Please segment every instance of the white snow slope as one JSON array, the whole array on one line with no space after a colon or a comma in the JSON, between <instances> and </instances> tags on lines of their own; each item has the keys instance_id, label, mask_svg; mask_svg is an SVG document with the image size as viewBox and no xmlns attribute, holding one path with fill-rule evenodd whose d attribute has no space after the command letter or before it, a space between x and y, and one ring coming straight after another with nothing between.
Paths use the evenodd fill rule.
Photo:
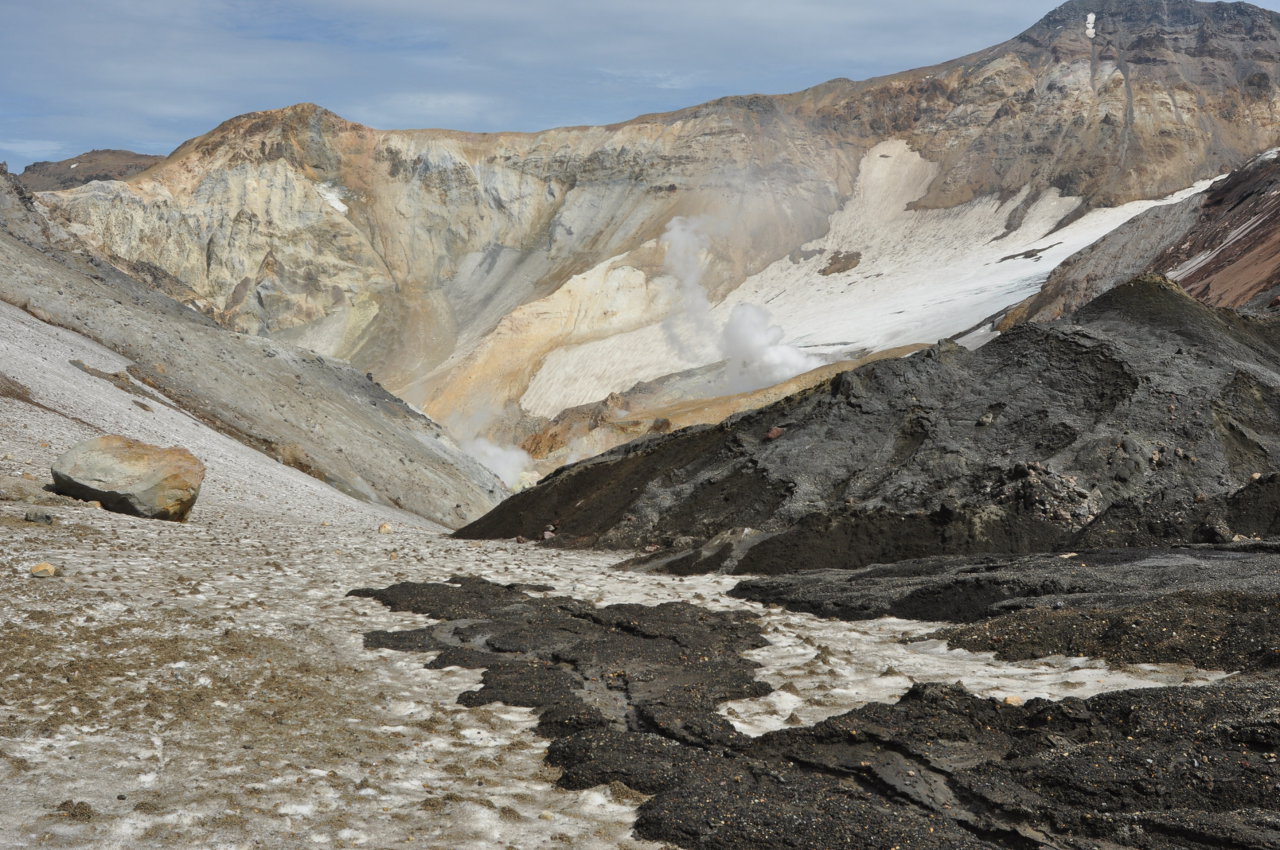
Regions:
<instances>
[{"instance_id":1,"label":"white snow slope","mask_svg":"<svg viewBox=\"0 0 1280 850\"><path fill-rule=\"evenodd\" d=\"M782 343L831 361L903 345L936 342L967 330L1036 292L1059 263L1145 210L1206 190L1208 181L1164 199L1094 210L1062 229L1054 229L1081 201L1049 191L1029 207L1016 230L1005 232L1011 214L1027 200L1025 193L1002 202L991 196L949 210L911 209L911 203L923 197L939 170L897 139L876 146L864 156L854 197L832 218L829 234L802 247L802 259L784 258L753 275L712 309L712 322L722 329L736 306L750 304L764 307L784 333ZM546 357L520 401L525 411L548 417L567 407L595 401L644 381L717 361L717 351L709 345L703 358L690 358L689 345L674 346L660 321L635 330L558 348ZM628 275L608 274L621 259L616 258L581 276L622 304L636 299L641 287L657 309L671 310L680 284L667 279L664 298L653 296L654 284L631 268ZM857 268L826 275L821 273L836 253L861 255ZM543 310L538 301L524 309L525 321L533 321ZM712 222L708 228L732 231L732 222ZM580 326L578 336L588 336L586 326ZM546 301L564 298L559 292Z\"/></svg>"}]
</instances>

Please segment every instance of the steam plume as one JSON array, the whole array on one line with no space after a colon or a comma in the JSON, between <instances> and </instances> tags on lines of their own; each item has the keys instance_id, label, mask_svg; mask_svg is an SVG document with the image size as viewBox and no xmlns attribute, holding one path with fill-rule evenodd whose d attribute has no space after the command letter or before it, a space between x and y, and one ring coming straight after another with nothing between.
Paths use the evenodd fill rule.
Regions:
<instances>
[{"instance_id":1,"label":"steam plume","mask_svg":"<svg viewBox=\"0 0 1280 850\"><path fill-rule=\"evenodd\" d=\"M712 236L720 229L708 216L694 218L676 217L670 222L661 240L666 248L665 267L680 284L680 308L662 324L672 350L692 364L725 361L722 385L715 390L721 393L741 393L772 385L823 365L823 360L782 342L785 331L772 322L772 316L765 308L752 304L739 304L734 307L725 326L718 327L702 282Z\"/></svg>"}]
</instances>

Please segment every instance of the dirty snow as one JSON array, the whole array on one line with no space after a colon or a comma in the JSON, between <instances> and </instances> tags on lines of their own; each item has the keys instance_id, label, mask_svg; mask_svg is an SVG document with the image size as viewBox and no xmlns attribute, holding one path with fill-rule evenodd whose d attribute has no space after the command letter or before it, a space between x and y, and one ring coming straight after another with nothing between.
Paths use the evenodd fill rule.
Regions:
<instances>
[{"instance_id":1,"label":"dirty snow","mask_svg":"<svg viewBox=\"0 0 1280 850\"><path fill-rule=\"evenodd\" d=\"M413 516L357 502L205 428L142 387L95 377L67 363L74 358L105 372L116 372L128 362L92 343L0 303L0 373L22 384L41 407L0 396L0 491L25 474L42 481L53 458L72 444L106 430L193 449L210 467L205 488L188 524L146 521L77 505L53 505L53 527L23 521L28 505L0 499L0 643L0 845L5 848L263 847L494 848L655 848L630 837L637 796L608 788L573 793L556 788L530 711L503 705L463 708L456 697L479 686L479 670L424 670L429 655L362 650L361 635L367 630L416 628L430 621L343 594L351 588L471 574L502 582L538 582L595 603L680 601L757 613L772 645L752 653L778 694L724 706L725 715L751 733L834 714L871 699L893 699L915 680L963 681L983 694L1061 697L1118 688L1214 678L1191 670L1116 671L1074 658L1011 665L930 642L898 643L933 627L899 620L847 625L726 598L732 577L660 577L611 570L617 554L553 551L507 542L456 542ZM61 578L33 579L29 567L44 560L60 566Z\"/></svg>"}]
</instances>

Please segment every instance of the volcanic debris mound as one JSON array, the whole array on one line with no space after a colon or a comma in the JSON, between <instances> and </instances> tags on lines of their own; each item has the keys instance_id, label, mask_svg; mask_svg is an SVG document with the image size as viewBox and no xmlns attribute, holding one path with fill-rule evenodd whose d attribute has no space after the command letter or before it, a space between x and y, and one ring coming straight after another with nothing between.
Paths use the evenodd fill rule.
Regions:
<instances>
[{"instance_id":1,"label":"volcanic debris mound","mask_svg":"<svg viewBox=\"0 0 1280 850\"><path fill-rule=\"evenodd\" d=\"M1280 325L1201 305L1164 278L1146 275L1104 294L1064 322L1018 327L974 352L945 342L908 358L870 364L768 407L706 426L643 439L555 473L457 533L465 538L536 536L549 524L556 525L558 543L637 548L697 545L735 526L766 531L734 567L735 572L778 573L824 568L849 568L934 555L1149 545L1160 541L1227 542L1234 536L1273 533L1280 490L1269 461L1280 448L1280 384L1273 367L1280 353Z\"/></svg>"}]
</instances>

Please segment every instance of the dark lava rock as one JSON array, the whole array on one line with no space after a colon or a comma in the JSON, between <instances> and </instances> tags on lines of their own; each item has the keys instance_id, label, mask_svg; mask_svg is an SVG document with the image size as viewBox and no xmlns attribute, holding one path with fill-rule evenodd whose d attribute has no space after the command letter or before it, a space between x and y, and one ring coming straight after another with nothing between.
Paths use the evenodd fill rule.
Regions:
<instances>
[{"instance_id":1,"label":"dark lava rock","mask_svg":"<svg viewBox=\"0 0 1280 850\"><path fill-rule=\"evenodd\" d=\"M853 779L902 805L910 805L946 817L1001 847L1131 847L1154 848L1275 847L1280 840L1280 773L1276 753L1280 740L1275 704L1280 688L1270 682L1260 685L1224 685L1199 689L1166 688L1105 694L1088 700L1032 701L1025 706L1010 706L972 696L956 686L917 685L896 705L870 705L808 728L771 733L753 741L751 756L784 759L795 768ZM847 846L885 846L868 839Z\"/></svg>"},{"instance_id":2,"label":"dark lava rock","mask_svg":"<svg viewBox=\"0 0 1280 850\"><path fill-rule=\"evenodd\" d=\"M763 530L732 571L771 574L826 568L848 568L942 554L1012 553L1230 540L1236 534L1273 534L1280 519L1280 483L1270 459L1280 452L1280 324L1204 306L1161 277L1143 277L1108 292L1081 309L1071 321L1018 327L974 352L946 342L911 357L871 364L756 412L636 442L563 469L456 533L466 538L537 536L547 524L556 524L558 545L669 546L683 537L701 543L733 527Z\"/></svg>"},{"instance_id":3,"label":"dark lava rock","mask_svg":"<svg viewBox=\"0 0 1280 850\"><path fill-rule=\"evenodd\" d=\"M565 597L537 598L517 589L475 578L455 577L450 584L401 583L382 590L358 589L348 595L374 598L396 611L412 611L445 621L438 625L406 632L372 632L365 636L365 647L413 651L441 651L432 667L460 666L485 669L482 688L462 697L469 706L499 701L512 705L555 709L543 715L543 732L602 728L656 732L672 739L719 745L740 736L713 708L721 701L767 695L772 688L754 678L755 663L743 659L739 653L765 645L757 626L746 615L712 612L682 602L651 606L623 604L600 607Z\"/></svg>"},{"instance_id":4,"label":"dark lava rock","mask_svg":"<svg viewBox=\"0 0 1280 850\"><path fill-rule=\"evenodd\" d=\"M1006 615L975 625L945 629L934 635L946 639L953 647L993 652L1005 660L1026 660L1053 654L1103 658L1114 663L1183 663L1214 670L1243 671L1274 670L1280 667L1280 593L1261 597L1253 594L1183 592L1145 602L1108 608L1037 609Z\"/></svg>"},{"instance_id":5,"label":"dark lava rock","mask_svg":"<svg viewBox=\"0 0 1280 850\"><path fill-rule=\"evenodd\" d=\"M1204 669L1258 671L1280 668L1280 551L1249 551L1277 547L1255 544L1230 547L1193 547L1175 550L1125 550L1014 557L944 557L850 570L830 570L742 581L730 595L832 618L858 620L888 616L966 624L936 633L954 646L977 651L993 651L1006 660L1024 660L1056 654L1102 658L1115 663L1187 663Z\"/></svg>"},{"instance_id":6,"label":"dark lava rock","mask_svg":"<svg viewBox=\"0 0 1280 850\"><path fill-rule=\"evenodd\" d=\"M425 629L366 634L366 646L440 652L432 666L484 667L484 687L459 699L470 706L500 700L540 710L539 732L553 739L547 761L563 769L560 784L572 790L619 783L652 797L638 810L637 835L694 850L883 850L887 848L1107 848L1280 848L1280 687L1272 677L1234 678L1207 688L1159 688L1019 706L977 697L955 685L916 685L895 705L873 704L814 725L750 738L733 730L714 710L720 701L767 692L741 654L763 642L755 625L742 615L708 612L683 603L596 607L565 597L537 598L516 587L457 577L448 584L403 584L352 593L443 621ZM1181 561L1147 569L1157 582L1189 579L1194 569ZM1140 567L1128 580L1119 575L1097 598L1123 598L1140 583ZM1228 581L1243 586L1261 577L1240 567ZM1216 554L1225 565L1245 559Z\"/></svg>"}]
</instances>

